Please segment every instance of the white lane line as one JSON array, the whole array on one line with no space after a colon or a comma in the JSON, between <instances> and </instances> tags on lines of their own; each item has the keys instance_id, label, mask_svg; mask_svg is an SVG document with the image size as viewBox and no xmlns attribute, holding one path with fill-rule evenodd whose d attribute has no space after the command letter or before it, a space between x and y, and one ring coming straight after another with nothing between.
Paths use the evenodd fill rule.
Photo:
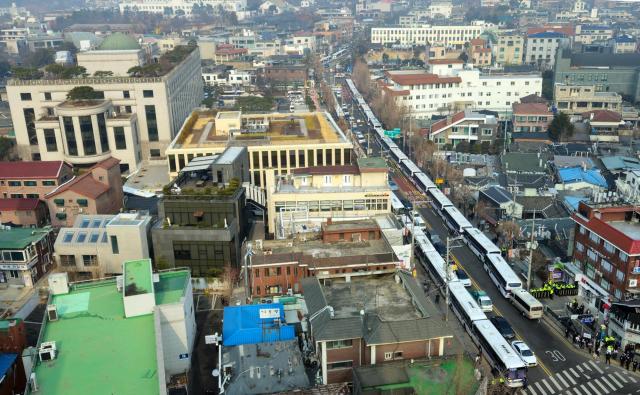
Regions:
<instances>
[{"instance_id":1,"label":"white lane line","mask_svg":"<svg viewBox=\"0 0 640 395\"><path fill-rule=\"evenodd\" d=\"M564 374L573 385L576 385L577 383L570 374L566 371L560 373L564 373Z\"/></svg>"},{"instance_id":2,"label":"white lane line","mask_svg":"<svg viewBox=\"0 0 640 395\"><path fill-rule=\"evenodd\" d=\"M627 374L627 378L631 380L633 383L637 383L637 380L631 375ZM640 392L639 390L638 392Z\"/></svg>"},{"instance_id":3,"label":"white lane line","mask_svg":"<svg viewBox=\"0 0 640 395\"><path fill-rule=\"evenodd\" d=\"M610 383L605 376L601 376L599 380L601 380L609 386L612 390L616 390L617 388Z\"/></svg>"},{"instance_id":4,"label":"white lane line","mask_svg":"<svg viewBox=\"0 0 640 395\"><path fill-rule=\"evenodd\" d=\"M577 395L582 395L582 393L577 389L579 388L574 387L573 390Z\"/></svg>"},{"instance_id":5,"label":"white lane line","mask_svg":"<svg viewBox=\"0 0 640 395\"><path fill-rule=\"evenodd\" d=\"M597 364L592 361L587 362L594 367L596 371L597 371L601 374L604 374L604 371L597 366Z\"/></svg>"},{"instance_id":6,"label":"white lane line","mask_svg":"<svg viewBox=\"0 0 640 395\"><path fill-rule=\"evenodd\" d=\"M594 394L597 395L602 395L602 394L591 382L587 381L586 384L592 389Z\"/></svg>"},{"instance_id":7,"label":"white lane line","mask_svg":"<svg viewBox=\"0 0 640 395\"><path fill-rule=\"evenodd\" d=\"M594 380L595 384L596 384L604 390L605 394L609 393L611 391L603 385L600 381L596 380Z\"/></svg>"},{"instance_id":8,"label":"white lane line","mask_svg":"<svg viewBox=\"0 0 640 395\"><path fill-rule=\"evenodd\" d=\"M574 369L575 368L570 368L569 371L577 378L581 377L580 376Z\"/></svg>"},{"instance_id":9,"label":"white lane line","mask_svg":"<svg viewBox=\"0 0 640 395\"><path fill-rule=\"evenodd\" d=\"M583 369L582 365L577 365L578 370L580 370L580 372L584 372L584 367Z\"/></svg>"},{"instance_id":10,"label":"white lane line","mask_svg":"<svg viewBox=\"0 0 640 395\"><path fill-rule=\"evenodd\" d=\"M537 393L533 388L532 386L529 386L527 390L528 390L528 392L532 395L537 395ZM526 392L522 392L526 394Z\"/></svg>"},{"instance_id":11,"label":"white lane line","mask_svg":"<svg viewBox=\"0 0 640 395\"><path fill-rule=\"evenodd\" d=\"M556 390L552 388L550 384L548 383L547 383L546 379L541 382L544 384L547 388L548 386L549 391L553 394L553 393L557 391Z\"/></svg>"},{"instance_id":12,"label":"white lane line","mask_svg":"<svg viewBox=\"0 0 640 395\"><path fill-rule=\"evenodd\" d=\"M546 392L540 383L541 382L536 382L535 385L541 393L541 394L545 394Z\"/></svg>"},{"instance_id":13,"label":"white lane line","mask_svg":"<svg viewBox=\"0 0 640 395\"><path fill-rule=\"evenodd\" d=\"M556 379L557 378L561 381L564 386L563 388L568 388L569 386L569 385L564 379L561 374L563 372L560 372L555 375Z\"/></svg>"},{"instance_id":14,"label":"white lane line","mask_svg":"<svg viewBox=\"0 0 640 395\"><path fill-rule=\"evenodd\" d=\"M609 375L608 378L609 379L615 383L617 387L622 387L625 385L621 383L612 375Z\"/></svg>"}]
</instances>

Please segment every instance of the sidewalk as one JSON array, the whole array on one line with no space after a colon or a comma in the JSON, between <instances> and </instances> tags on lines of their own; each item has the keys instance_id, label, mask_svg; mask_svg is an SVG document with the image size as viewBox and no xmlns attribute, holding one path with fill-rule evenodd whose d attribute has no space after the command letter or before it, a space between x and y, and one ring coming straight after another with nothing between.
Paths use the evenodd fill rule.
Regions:
<instances>
[{"instance_id":1,"label":"sidewalk","mask_svg":"<svg viewBox=\"0 0 640 395\"><path fill-rule=\"evenodd\" d=\"M1 314L4 316L16 316L19 312L21 317L29 315L39 300L39 289L48 287L48 277L51 271L41 277L33 287L10 287L0 290L0 304ZM23 309L25 306L30 308Z\"/></svg>"}]
</instances>

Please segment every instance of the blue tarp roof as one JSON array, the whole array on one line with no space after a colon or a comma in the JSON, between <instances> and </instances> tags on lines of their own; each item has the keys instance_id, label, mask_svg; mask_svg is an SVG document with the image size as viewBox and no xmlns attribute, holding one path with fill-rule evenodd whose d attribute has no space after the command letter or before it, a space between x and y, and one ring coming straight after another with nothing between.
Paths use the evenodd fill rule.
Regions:
<instances>
[{"instance_id":1,"label":"blue tarp roof","mask_svg":"<svg viewBox=\"0 0 640 395\"><path fill-rule=\"evenodd\" d=\"M291 340L295 338L295 331L293 326L286 326L284 316L284 308L282 304L278 303L262 304L234 306L225 307L223 313L223 346L234 346L244 344L254 344L268 342ZM261 313L264 316L270 318L261 318Z\"/></svg>"},{"instance_id":2,"label":"blue tarp roof","mask_svg":"<svg viewBox=\"0 0 640 395\"><path fill-rule=\"evenodd\" d=\"M1 353L0 356L0 377L4 377L9 369L14 363L18 355L19 354L13 353Z\"/></svg>"},{"instance_id":3,"label":"blue tarp roof","mask_svg":"<svg viewBox=\"0 0 640 395\"><path fill-rule=\"evenodd\" d=\"M607 157L602 157L600 158L602 162L606 169L610 171L627 170L640 170L640 162L637 158L621 156L609 156Z\"/></svg>"},{"instance_id":4,"label":"blue tarp roof","mask_svg":"<svg viewBox=\"0 0 640 395\"><path fill-rule=\"evenodd\" d=\"M565 196L564 199L566 206L572 210L573 211L577 211L579 204L579 202L586 200L586 198L582 197L569 196Z\"/></svg>"},{"instance_id":5,"label":"blue tarp roof","mask_svg":"<svg viewBox=\"0 0 640 395\"><path fill-rule=\"evenodd\" d=\"M590 170L585 170L581 167L572 167L570 168L564 168L558 170L559 176L563 183L584 182L590 183L591 184L605 188L609 187L604 177L600 174L599 170L592 169Z\"/></svg>"}]
</instances>

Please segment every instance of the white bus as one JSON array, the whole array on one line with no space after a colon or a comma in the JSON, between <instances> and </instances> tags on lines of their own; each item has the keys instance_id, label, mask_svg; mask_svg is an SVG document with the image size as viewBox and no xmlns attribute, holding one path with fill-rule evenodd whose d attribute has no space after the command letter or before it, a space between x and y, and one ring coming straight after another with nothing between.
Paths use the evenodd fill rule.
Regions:
<instances>
[{"instance_id":1,"label":"white bus","mask_svg":"<svg viewBox=\"0 0 640 395\"><path fill-rule=\"evenodd\" d=\"M476 228L467 228L465 231L465 240L467 244L472 251L482 262L486 262L486 256L493 254L500 254L500 249L482 232Z\"/></svg>"},{"instance_id":2,"label":"white bus","mask_svg":"<svg viewBox=\"0 0 640 395\"><path fill-rule=\"evenodd\" d=\"M432 188L427 191L428 195L432 198L432 203L438 211L441 211L444 207L453 206L452 202L446 197L446 195L436 188Z\"/></svg>"},{"instance_id":3,"label":"white bus","mask_svg":"<svg viewBox=\"0 0 640 395\"><path fill-rule=\"evenodd\" d=\"M485 269L496 286L505 298L511 298L511 291L522 287L522 282L509 265L502 257L500 254L489 254L484 264L484 269Z\"/></svg>"},{"instance_id":4,"label":"white bus","mask_svg":"<svg viewBox=\"0 0 640 395\"><path fill-rule=\"evenodd\" d=\"M527 373L527 369L524 363L504 338L489 320L473 321L473 328L471 336L474 341L484 355L491 366L504 378L506 386L514 388L523 386Z\"/></svg>"},{"instance_id":5,"label":"white bus","mask_svg":"<svg viewBox=\"0 0 640 395\"><path fill-rule=\"evenodd\" d=\"M465 230L474 227L466 218L457 208L451 206L449 207L444 207L442 211L443 216L445 223L448 227L451 230L457 234L462 234Z\"/></svg>"},{"instance_id":6,"label":"white bus","mask_svg":"<svg viewBox=\"0 0 640 395\"><path fill-rule=\"evenodd\" d=\"M530 319L538 319L542 318L543 314L544 308L541 302L540 302L527 291L521 288L522 289L515 289L511 291L511 296L510 301L517 309L521 311L523 315Z\"/></svg>"},{"instance_id":7,"label":"white bus","mask_svg":"<svg viewBox=\"0 0 640 395\"><path fill-rule=\"evenodd\" d=\"M436 284L439 287L447 283L447 273L449 277L449 282L457 282L458 278L453 271L450 266L446 266L445 260L440 255L430 242L424 232L420 231L415 234L416 245L415 250L416 257L425 270ZM446 289L442 288L443 292Z\"/></svg>"},{"instance_id":8,"label":"white bus","mask_svg":"<svg viewBox=\"0 0 640 395\"><path fill-rule=\"evenodd\" d=\"M405 207L401 200L400 199L396 194L395 192L392 192L390 196L391 200L391 204L392 212L397 215L398 214L402 213L405 211Z\"/></svg>"},{"instance_id":9,"label":"white bus","mask_svg":"<svg viewBox=\"0 0 640 395\"><path fill-rule=\"evenodd\" d=\"M454 282L450 282L449 285L451 308L463 325L467 331L471 334L472 325L474 321L482 320L486 320L487 318L485 314L474 299L469 293L461 282L458 281Z\"/></svg>"}]
</instances>

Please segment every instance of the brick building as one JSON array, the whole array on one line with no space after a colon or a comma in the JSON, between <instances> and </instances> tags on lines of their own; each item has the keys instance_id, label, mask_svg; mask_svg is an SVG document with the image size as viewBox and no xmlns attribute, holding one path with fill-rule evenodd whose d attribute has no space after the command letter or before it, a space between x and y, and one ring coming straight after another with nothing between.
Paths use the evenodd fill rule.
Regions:
<instances>
[{"instance_id":1,"label":"brick building","mask_svg":"<svg viewBox=\"0 0 640 395\"><path fill-rule=\"evenodd\" d=\"M44 226L50 222L47 207L44 201L34 198L9 198L7 199L0 199L0 223L11 226L26 227L40 227Z\"/></svg>"},{"instance_id":2,"label":"brick building","mask_svg":"<svg viewBox=\"0 0 640 395\"><path fill-rule=\"evenodd\" d=\"M601 309L607 309L610 303L603 294L607 293L616 300L626 300L637 298L640 291L638 284L640 277L640 212L637 207L629 205L619 205L612 203L590 203L580 202L578 209L573 215L572 219L576 222L575 235L575 246L573 254L573 259L575 263L585 275L581 280L583 289L595 297L595 307Z\"/></svg>"},{"instance_id":3,"label":"brick building","mask_svg":"<svg viewBox=\"0 0 640 395\"><path fill-rule=\"evenodd\" d=\"M2 198L31 198L42 199L46 195L73 177L72 167L68 163L61 161L34 161L32 162L0 162L0 193Z\"/></svg>"},{"instance_id":4,"label":"brick building","mask_svg":"<svg viewBox=\"0 0 640 395\"><path fill-rule=\"evenodd\" d=\"M515 103L512 105L513 111L513 129L514 133L531 132L546 133L549 125L553 119L553 114L546 103Z\"/></svg>"}]
</instances>

